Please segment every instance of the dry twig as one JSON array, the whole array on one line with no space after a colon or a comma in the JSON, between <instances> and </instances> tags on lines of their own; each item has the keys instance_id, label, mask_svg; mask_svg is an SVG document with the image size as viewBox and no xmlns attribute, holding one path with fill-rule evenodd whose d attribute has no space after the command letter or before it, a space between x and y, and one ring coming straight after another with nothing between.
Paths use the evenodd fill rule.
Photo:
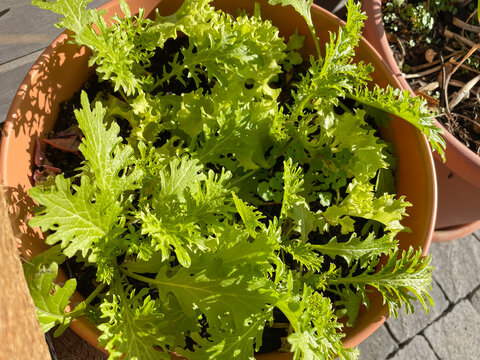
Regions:
<instances>
[{"instance_id":1,"label":"dry twig","mask_svg":"<svg viewBox=\"0 0 480 360\"><path fill-rule=\"evenodd\" d=\"M444 92L444 96L446 101L446 113L450 115L450 110L448 104L448 95L447 97L448 91L448 85L451 77L457 70L476 50L480 48L480 44L474 44L470 50L468 52L456 66L445 76L445 80L443 88Z\"/></svg>"},{"instance_id":2,"label":"dry twig","mask_svg":"<svg viewBox=\"0 0 480 360\"><path fill-rule=\"evenodd\" d=\"M432 66L437 65L441 63L441 60L435 60L430 63L427 62L419 65L413 66L411 66L410 70L413 72L427 68L431 67ZM446 56L444 56L444 59L449 59L462 54L462 53L463 52L459 51L452 50L450 54Z\"/></svg>"},{"instance_id":3,"label":"dry twig","mask_svg":"<svg viewBox=\"0 0 480 360\"><path fill-rule=\"evenodd\" d=\"M448 39L454 39L458 41L459 42L471 47L475 45L475 43L467 38L453 32L447 29L445 29L444 32L445 37Z\"/></svg>"},{"instance_id":4,"label":"dry twig","mask_svg":"<svg viewBox=\"0 0 480 360\"><path fill-rule=\"evenodd\" d=\"M469 71L469 72L473 72L479 74L480 74L480 71L469 66L464 64L461 64L460 66L465 69ZM453 65L457 65L460 63L452 58L449 62L453 64Z\"/></svg>"},{"instance_id":5,"label":"dry twig","mask_svg":"<svg viewBox=\"0 0 480 360\"><path fill-rule=\"evenodd\" d=\"M456 17L453 17L452 21L453 25L454 25L462 29L463 30L478 33L480 33L480 27L478 26L472 25L465 22L464 22Z\"/></svg>"},{"instance_id":6,"label":"dry twig","mask_svg":"<svg viewBox=\"0 0 480 360\"><path fill-rule=\"evenodd\" d=\"M417 90L421 92L426 92L435 90L440 86L439 82L435 81L422 86Z\"/></svg>"},{"instance_id":7,"label":"dry twig","mask_svg":"<svg viewBox=\"0 0 480 360\"><path fill-rule=\"evenodd\" d=\"M480 75L477 75L466 83L463 86L458 92L454 93L452 100L449 103L449 107L451 111L456 105L457 105L465 99L468 99L470 95L470 92L480 79Z\"/></svg>"},{"instance_id":8,"label":"dry twig","mask_svg":"<svg viewBox=\"0 0 480 360\"><path fill-rule=\"evenodd\" d=\"M429 69L422 72L410 74L406 74L405 77L407 79L417 78L420 77L432 74L438 72L440 69L441 71L441 65L439 65Z\"/></svg>"}]
</instances>

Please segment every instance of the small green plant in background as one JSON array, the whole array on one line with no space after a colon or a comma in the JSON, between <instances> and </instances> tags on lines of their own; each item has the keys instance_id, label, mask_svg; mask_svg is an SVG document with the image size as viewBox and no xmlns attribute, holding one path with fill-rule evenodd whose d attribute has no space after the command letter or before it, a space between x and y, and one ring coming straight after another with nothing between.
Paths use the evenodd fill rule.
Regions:
<instances>
[{"instance_id":1,"label":"small green plant in background","mask_svg":"<svg viewBox=\"0 0 480 360\"><path fill-rule=\"evenodd\" d=\"M422 41L429 43L433 41L431 33L438 18L441 12L447 12L454 15L457 10L455 6L456 0L413 1L403 0L395 0L391 1L386 1L383 6L383 20L385 28L392 33L401 32L408 40L405 44L412 48Z\"/></svg>"},{"instance_id":2,"label":"small green plant in background","mask_svg":"<svg viewBox=\"0 0 480 360\"><path fill-rule=\"evenodd\" d=\"M85 92L75 115L84 137L79 149L84 159L76 176L69 178L59 175L31 189L30 194L41 206L29 225L50 232L45 240L53 248L25 264L25 273L44 331L58 325L57 335L75 318L86 314L99 326L101 344L110 352L110 358L143 359L169 358L168 351L175 351L190 359L251 359L262 344L263 328L274 321L274 309L287 318L291 329L287 339L295 359L354 359L358 351L343 348L340 318L347 317L347 326L354 326L361 306L369 306L369 294L374 287L381 293L393 316L402 307L410 313L416 298L426 310L433 303L429 293L432 269L429 257L423 258L418 248L400 252L396 235L407 230L401 223L409 201L394 194L393 177L395 162L390 146L378 137L376 127L388 113L400 116L424 132L435 149L443 154L444 143L423 102L403 91L368 87L372 66L352 61L364 18L359 5L349 0L347 22L322 50L317 42L316 58L302 59L298 52L304 40L294 33L286 43L271 22L262 20L258 7L254 15L233 17L211 7L208 0L186 0L176 13L166 18L157 13L154 20L145 19L142 11L135 18L124 1L120 1L125 18L106 23L101 12L86 9L89 0L34 1L36 5L64 16L57 25L74 31L73 42L90 47L98 78L110 82L115 91L89 99ZM74 258L95 270L96 289L69 314L64 309L77 284L72 278L62 286L52 284L59 267L68 258ZM157 74L150 69L155 51L176 40L180 32L189 40ZM301 14L315 36L310 10L312 0L269 0L271 4L291 5ZM289 78L297 70L296 78L287 89L287 102L278 79ZM175 93L168 87L171 83L194 84L191 90ZM128 124L129 132L121 138L119 120Z\"/></svg>"}]
</instances>

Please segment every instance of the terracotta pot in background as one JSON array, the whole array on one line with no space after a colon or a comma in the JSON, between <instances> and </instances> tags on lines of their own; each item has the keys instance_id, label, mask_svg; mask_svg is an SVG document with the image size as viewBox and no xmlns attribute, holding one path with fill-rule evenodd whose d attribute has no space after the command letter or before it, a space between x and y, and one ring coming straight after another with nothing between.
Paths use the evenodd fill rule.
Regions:
<instances>
[{"instance_id":1,"label":"terracotta pot in background","mask_svg":"<svg viewBox=\"0 0 480 360\"><path fill-rule=\"evenodd\" d=\"M29 228L26 223L31 215L32 201L26 193L32 185L33 156L36 139L45 137L55 123L61 102L71 97L95 70L87 67L89 51L68 43L68 33L64 33L52 43L32 67L19 89L8 114L1 146L0 170L10 207L11 219L17 238L22 244L22 251L26 259L46 250L42 234ZM406 197L414 206L407 209L409 216L405 218L404 225L412 228L412 233L401 233L398 237L401 249L406 249L410 246L423 249L423 254L427 253L431 241L436 215L436 183L432 156L426 138L406 121L395 118L388 128L381 129L382 137L393 144L398 162L396 177L397 193ZM344 344L348 347L356 346L382 325L388 315L388 309L379 293L372 293L369 310L362 308L355 327L348 329ZM314 43L302 18L291 7L269 6L266 0L259 0L262 15L278 26L283 36L288 36L298 29L299 33L307 36L306 53L314 51ZM357 52L357 59L375 65L374 81L383 87L389 85L400 87L399 81L391 75L391 71L371 45L362 40ZM342 21L315 5L312 9L312 17L322 44L329 40L329 31L337 31ZM132 9L145 6L147 14L157 5L162 15L171 14L179 5L182 0L136 0L128 1ZM98 329L85 318L75 320L71 326L74 331L92 344L97 345ZM217 0L212 4L230 13L240 7L252 13L255 1L239 0ZM291 354L273 353L257 357L261 359L291 359ZM109 13L120 12L117 0L103 6ZM73 304L82 299L77 292L72 300Z\"/></svg>"},{"instance_id":2,"label":"terracotta pot in background","mask_svg":"<svg viewBox=\"0 0 480 360\"><path fill-rule=\"evenodd\" d=\"M448 241L463 237L480 228L480 157L474 153L447 131L437 122L438 126L444 129L444 137L446 141L445 164L435 152L435 163L438 191L438 208L433 241ZM389 46L382 20L382 0L373 0L362 2L362 7L368 17L363 32L364 37L378 50L384 60L392 70L392 74L403 89L407 89L413 92L397 65Z\"/></svg>"}]
</instances>

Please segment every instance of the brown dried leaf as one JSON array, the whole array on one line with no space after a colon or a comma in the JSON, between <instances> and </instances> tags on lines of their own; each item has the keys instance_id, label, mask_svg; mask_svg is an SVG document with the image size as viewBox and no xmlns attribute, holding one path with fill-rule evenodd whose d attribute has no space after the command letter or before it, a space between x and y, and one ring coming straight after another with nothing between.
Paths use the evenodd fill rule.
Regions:
<instances>
[{"instance_id":1,"label":"brown dried leaf","mask_svg":"<svg viewBox=\"0 0 480 360\"><path fill-rule=\"evenodd\" d=\"M425 58L428 63L432 63L434 61L435 57L438 54L432 49L430 48L426 50L425 54Z\"/></svg>"},{"instance_id":2,"label":"brown dried leaf","mask_svg":"<svg viewBox=\"0 0 480 360\"><path fill-rule=\"evenodd\" d=\"M431 82L425 85L424 85L417 90L420 92L424 92L433 91L439 88L440 84L436 81L432 82Z\"/></svg>"},{"instance_id":3,"label":"brown dried leaf","mask_svg":"<svg viewBox=\"0 0 480 360\"><path fill-rule=\"evenodd\" d=\"M74 153L78 153L78 147L81 142L77 135L72 135L72 136L60 138L46 139L44 141L51 146L52 146L63 151Z\"/></svg>"},{"instance_id":4,"label":"brown dried leaf","mask_svg":"<svg viewBox=\"0 0 480 360\"><path fill-rule=\"evenodd\" d=\"M431 96L424 92L420 91L416 90L418 91L414 91L415 95L419 96L424 99L426 100L428 108L434 111L435 110L437 110L439 106L439 101L435 98Z\"/></svg>"},{"instance_id":5,"label":"brown dried leaf","mask_svg":"<svg viewBox=\"0 0 480 360\"><path fill-rule=\"evenodd\" d=\"M35 160L35 165L38 167L43 166L45 163L46 159L46 155L44 147L39 139L37 137L36 141L35 152L34 156Z\"/></svg>"}]
</instances>

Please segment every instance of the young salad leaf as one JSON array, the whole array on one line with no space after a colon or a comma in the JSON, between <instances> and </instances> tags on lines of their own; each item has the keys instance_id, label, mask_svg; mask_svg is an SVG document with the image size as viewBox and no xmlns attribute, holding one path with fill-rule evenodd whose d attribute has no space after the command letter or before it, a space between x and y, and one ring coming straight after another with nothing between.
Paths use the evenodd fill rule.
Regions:
<instances>
[{"instance_id":1,"label":"young salad leaf","mask_svg":"<svg viewBox=\"0 0 480 360\"><path fill-rule=\"evenodd\" d=\"M258 5L252 16L240 10L234 16L211 7L211 0L185 0L174 14L146 19L143 9L135 17L125 1L120 1L122 14L104 20L104 13L87 9L88 0L32 1L62 16L57 26L71 29L73 43L90 48L100 89L96 94L79 93L74 116L82 135L76 176L60 175L36 185L29 193L39 206L30 224L46 232L46 242L53 248L24 265L25 273L44 331L58 325L57 334L62 332L74 317L88 314L101 332L99 343L109 351L111 359L168 359L173 351L189 359L253 359L258 351L270 351L263 340L266 330L279 322L290 331L280 340L296 359L356 359L359 351L342 347L345 327L355 326L360 308L369 306L370 289L376 288L394 316L400 306L413 311L412 301L418 299L427 311L432 269L429 258L422 257L420 249L399 250L397 233L410 230L401 224L410 202L394 192L395 159L390 145L378 137L377 124L389 122L386 113L403 117L428 136L435 150L442 152L443 143L429 113L418 99L392 89L368 88L372 66L353 61L364 17L359 4L349 0L347 23L320 49L310 10L313 0L268 0L271 5L292 6L305 20L317 45L317 53L305 60L300 55L304 37L293 33L286 43L273 23L263 19ZM53 283L59 266L67 266L76 261L96 277L77 280L97 285L81 304L67 313L67 303L78 282L71 278L62 287Z\"/></svg>"},{"instance_id":2,"label":"young salad leaf","mask_svg":"<svg viewBox=\"0 0 480 360\"><path fill-rule=\"evenodd\" d=\"M439 153L445 161L444 150L446 145L445 140L441 137L442 131L439 127L432 123L431 119L432 115L425 105L425 100L415 97L411 97L408 90L393 89L389 87L385 90L377 86L372 89L374 90L358 89L346 96L368 106L379 109L402 118L421 130L427 137L433 149Z\"/></svg>"},{"instance_id":3,"label":"young salad leaf","mask_svg":"<svg viewBox=\"0 0 480 360\"><path fill-rule=\"evenodd\" d=\"M129 359L140 359L139 354L142 354L141 359L170 359L166 348L162 348L162 353L155 348L160 344L172 342L170 338L173 335L162 335L156 331L157 327L162 329L168 326L168 321L162 313L161 308L155 300L150 297L145 290L136 294L135 290L127 291L118 284L111 289L100 306L102 317L108 320L102 323L98 328L103 332L99 339L101 345L105 347L111 354L113 358L124 356Z\"/></svg>"},{"instance_id":4,"label":"young salad leaf","mask_svg":"<svg viewBox=\"0 0 480 360\"><path fill-rule=\"evenodd\" d=\"M50 250L29 262L23 263L24 271L30 293L36 305L37 316L40 322L42 330L46 332L57 325L61 325L61 328L65 329L75 317L75 313L70 313L66 312L66 308L69 303L69 299L76 287L76 279L68 279L63 286L55 285L53 282L58 273L58 262L63 262L65 256L58 254L58 249L51 248L55 250ZM42 264L45 261L49 261L49 266ZM51 257L52 253L56 256Z\"/></svg>"},{"instance_id":5,"label":"young salad leaf","mask_svg":"<svg viewBox=\"0 0 480 360\"><path fill-rule=\"evenodd\" d=\"M396 309L404 305L406 313L415 311L411 302L415 297L419 300L424 309L428 312L428 306L433 305L433 301L428 292L430 288L432 268L429 265L431 258L422 259L420 254L410 247L408 251L403 251L400 256L399 252L390 253L386 264L373 274L371 272L378 266L378 261L374 261L368 264L364 273L357 276L350 275L346 277L332 279L327 280L328 283L337 287L341 285L346 285L341 295L348 297L361 297L366 301L367 286L369 285L379 290L382 294L385 302L389 303L390 314L395 317L399 314ZM352 294L352 288L355 289L356 294ZM350 318L353 314L348 314Z\"/></svg>"}]
</instances>

